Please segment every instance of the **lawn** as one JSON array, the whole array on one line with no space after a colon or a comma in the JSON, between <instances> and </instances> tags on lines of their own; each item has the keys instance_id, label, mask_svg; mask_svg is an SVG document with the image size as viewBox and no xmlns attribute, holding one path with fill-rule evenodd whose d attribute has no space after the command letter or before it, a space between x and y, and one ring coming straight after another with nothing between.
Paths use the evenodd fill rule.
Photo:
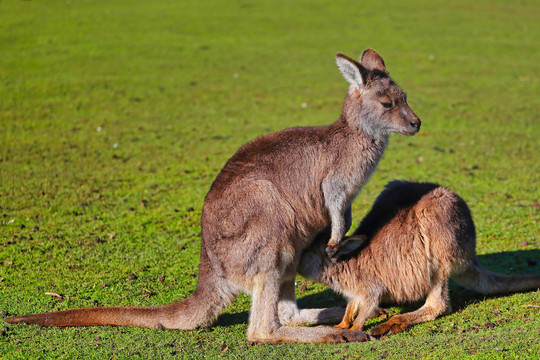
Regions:
<instances>
[{"instance_id":1,"label":"lawn","mask_svg":"<svg viewBox=\"0 0 540 360\"><path fill-rule=\"evenodd\" d=\"M254 137L289 127L329 124L339 117L347 86L334 64L337 51L357 58L365 48L374 47L384 58L392 76L408 94L409 104L422 120L422 130L414 137L393 136L378 169L353 204L353 221L357 224L388 180L403 179L437 182L453 189L468 202L477 226L479 259L489 269L503 273L540 273L539 207L540 63L539 1L367 1L154 1L28 1L4 0L0 2L0 308L3 316L103 305L159 305L186 298L196 287L200 246L200 216L205 195L219 170L237 148ZM132 328L46 328L0 322L0 358L279 358L463 358L538 358L540 350L540 304L539 291L486 298L452 284L453 314L376 342L334 345L303 344L251 345L245 341L250 298L242 294L211 327L187 332ZM297 296L302 306L330 306L343 301L323 286L298 278ZM395 312L407 311L408 307L392 307Z\"/></svg>"}]
</instances>

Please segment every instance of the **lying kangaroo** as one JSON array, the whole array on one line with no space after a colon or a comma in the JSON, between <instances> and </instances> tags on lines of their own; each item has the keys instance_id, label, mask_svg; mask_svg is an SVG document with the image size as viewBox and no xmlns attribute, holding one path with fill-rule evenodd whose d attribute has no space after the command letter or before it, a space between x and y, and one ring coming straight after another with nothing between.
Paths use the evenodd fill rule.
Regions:
<instances>
[{"instance_id":1,"label":"lying kangaroo","mask_svg":"<svg viewBox=\"0 0 540 360\"><path fill-rule=\"evenodd\" d=\"M287 326L301 322L324 322L336 314L322 310L298 310L294 295L294 280L301 253L312 241L319 232L331 224L331 234L327 250L332 255L350 226L350 207L353 200L375 169L392 133L414 135L420 129L420 120L408 106L404 92L389 77L383 60L377 52L368 48L363 54L359 63L341 54L336 55L338 67L350 85L339 120L328 126L292 128L258 138L241 147L219 173L206 197L202 215L202 243L198 285L190 298L164 306L152 307L104 307L80 309L7 318L6 322L38 324L52 326L124 325L154 328L191 329L211 323L241 290L251 294L252 302L247 336L249 341L278 342L337 342L366 340L366 334L328 327L302 328Z\"/></svg>"},{"instance_id":2,"label":"lying kangaroo","mask_svg":"<svg viewBox=\"0 0 540 360\"><path fill-rule=\"evenodd\" d=\"M345 296L349 300L342 322L335 327L354 330L362 330L366 319L375 314L380 302L404 303L416 301L426 297L425 304L416 311L393 316L388 321L373 328L369 334L377 336L387 333L399 333L414 324L430 321L443 314L451 311L448 293L448 279L452 278L460 284L483 294L495 294L540 289L540 274L518 276L496 274L485 269L478 262L475 250L475 227L469 210L464 200L450 190L435 184L394 181L388 184L351 238L367 241L363 244L358 241L344 241L338 254L348 254L341 260L335 263L324 254L324 243L328 236L319 236L303 254L298 270L304 277L323 283ZM353 251L361 246L361 250Z\"/></svg>"}]
</instances>

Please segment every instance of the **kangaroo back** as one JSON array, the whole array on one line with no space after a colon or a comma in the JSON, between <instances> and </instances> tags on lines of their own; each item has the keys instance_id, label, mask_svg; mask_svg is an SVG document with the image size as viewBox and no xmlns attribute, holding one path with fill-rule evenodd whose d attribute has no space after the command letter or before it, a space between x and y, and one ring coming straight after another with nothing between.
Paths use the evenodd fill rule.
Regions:
<instances>
[{"instance_id":1,"label":"kangaroo back","mask_svg":"<svg viewBox=\"0 0 540 360\"><path fill-rule=\"evenodd\" d=\"M532 290L540 288L540 274L524 275L505 275L492 272L486 269L479 263L476 253L476 232L471 213L465 201L454 192L437 184L425 183L414 183L399 181L393 181L387 185L385 189L377 199L372 209L364 219L355 234L365 234L368 238L385 233L391 233L391 222L396 220L397 214L401 211L409 209L414 210L415 214L409 228L414 229L425 239L429 255L436 258L438 267L448 267L450 277L463 286L483 294L497 294ZM412 233L397 237L394 241L404 241L403 236L412 236Z\"/></svg>"}]
</instances>

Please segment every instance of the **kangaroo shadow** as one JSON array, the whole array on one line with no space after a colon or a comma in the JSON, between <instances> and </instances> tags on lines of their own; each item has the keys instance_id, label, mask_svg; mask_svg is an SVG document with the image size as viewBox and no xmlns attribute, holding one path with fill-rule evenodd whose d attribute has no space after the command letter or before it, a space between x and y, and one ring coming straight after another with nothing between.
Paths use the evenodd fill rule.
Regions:
<instances>
[{"instance_id":1,"label":"kangaroo shadow","mask_svg":"<svg viewBox=\"0 0 540 360\"><path fill-rule=\"evenodd\" d=\"M525 250L478 255L479 261L487 270L501 274L516 275L534 274L540 272L540 249L535 249L531 250ZM484 295L463 287L451 280L450 283L450 298L453 312L462 310L468 306L489 299L505 296L511 294ZM330 289L327 289L318 293L307 295L297 300L299 308L324 308L340 306L345 306L346 302L344 298ZM248 322L249 312L245 311L244 312L225 314L220 315L215 325L220 326L227 326L246 323ZM404 304L398 305L406 312L412 311L420 307L423 303L421 301L410 304ZM396 304L382 304L383 306L394 305Z\"/></svg>"},{"instance_id":2,"label":"kangaroo shadow","mask_svg":"<svg viewBox=\"0 0 540 360\"><path fill-rule=\"evenodd\" d=\"M299 308L326 308L340 306L345 306L346 302L344 298L329 288L318 293L308 295L296 300ZM248 310L243 312L221 314L214 325L219 326L227 326L240 324L248 322L249 314Z\"/></svg>"},{"instance_id":3,"label":"kangaroo shadow","mask_svg":"<svg viewBox=\"0 0 540 360\"><path fill-rule=\"evenodd\" d=\"M233 313L229 313L221 314L213 325L214 326L228 326L240 324L247 324L249 317L249 312L247 311L242 311L244 312Z\"/></svg>"}]
</instances>

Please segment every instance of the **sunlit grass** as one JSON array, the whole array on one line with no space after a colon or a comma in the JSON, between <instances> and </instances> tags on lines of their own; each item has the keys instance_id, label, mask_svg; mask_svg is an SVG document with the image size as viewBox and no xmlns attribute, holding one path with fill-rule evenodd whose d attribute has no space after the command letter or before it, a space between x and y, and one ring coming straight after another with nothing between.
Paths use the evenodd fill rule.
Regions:
<instances>
[{"instance_id":1,"label":"sunlit grass","mask_svg":"<svg viewBox=\"0 0 540 360\"><path fill-rule=\"evenodd\" d=\"M356 58L367 46L381 52L393 77L407 92L410 105L423 121L421 132L413 138L393 137L379 168L353 205L354 223L358 223L386 182L398 179L438 182L455 190L468 202L477 225L479 254L485 266L500 272L535 273L539 267L526 259L538 260L539 214L538 105L540 62L538 3L494 1L438 3L433 1L352 3L344 1L202 2L156 1L0 1L0 309L11 315L98 305L158 305L188 297L195 287L200 245L200 217L204 197L220 168L242 143L260 135L288 127L327 124L337 119L347 86L333 63L338 50ZM0 337L0 358L98 358L219 357L401 358L408 357L451 358L475 355L484 358L535 358L538 354L539 308L538 292L483 299L455 286L452 291L455 313L379 342L343 345L248 345L245 340L250 297L240 296L213 328L185 332L127 328L45 328L23 325L9 326ZM308 306L330 306L341 299L320 285L298 280L308 288L297 295ZM63 303L44 292L60 293ZM486 321L498 324L492 328L483 327Z\"/></svg>"}]
</instances>

